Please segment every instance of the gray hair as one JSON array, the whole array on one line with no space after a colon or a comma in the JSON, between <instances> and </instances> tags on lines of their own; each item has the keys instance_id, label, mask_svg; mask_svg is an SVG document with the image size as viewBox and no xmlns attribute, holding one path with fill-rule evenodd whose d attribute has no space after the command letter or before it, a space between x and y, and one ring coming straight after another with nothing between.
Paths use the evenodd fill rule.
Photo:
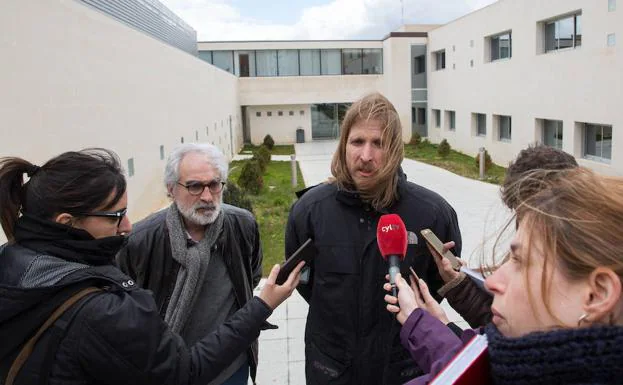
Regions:
<instances>
[{"instance_id":1,"label":"gray hair","mask_svg":"<svg viewBox=\"0 0 623 385\"><path fill-rule=\"evenodd\" d=\"M166 187L169 187L175 184L179 179L179 166L181 161L187 154L195 152L207 155L212 166L216 168L220 175L222 181L226 181L228 174L228 164L224 155L216 146L208 143L203 143L199 144L195 143L188 143L176 147L169 155L165 168L164 182Z\"/></svg>"}]
</instances>

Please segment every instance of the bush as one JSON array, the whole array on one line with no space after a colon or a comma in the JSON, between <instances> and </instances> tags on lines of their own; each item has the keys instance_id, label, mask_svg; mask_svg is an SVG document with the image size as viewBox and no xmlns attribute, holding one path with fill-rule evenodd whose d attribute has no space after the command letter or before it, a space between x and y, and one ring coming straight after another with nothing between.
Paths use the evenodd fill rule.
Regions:
<instances>
[{"instance_id":1,"label":"bush","mask_svg":"<svg viewBox=\"0 0 623 385\"><path fill-rule=\"evenodd\" d=\"M247 192L254 194L258 194L263 187L263 181L262 172L259 163L259 161L255 159L251 159L245 163L241 171L240 175L238 179L238 184Z\"/></svg>"},{"instance_id":2,"label":"bush","mask_svg":"<svg viewBox=\"0 0 623 385\"><path fill-rule=\"evenodd\" d=\"M489 170L493 163L491 158L487 150L485 150L485 172ZM475 157L475 163L478 170L480 166L480 153L477 153Z\"/></svg>"},{"instance_id":3,"label":"bush","mask_svg":"<svg viewBox=\"0 0 623 385\"><path fill-rule=\"evenodd\" d=\"M415 133L414 132L410 141L410 144L417 147L421 142L422 140L420 133L416 132Z\"/></svg>"},{"instance_id":4,"label":"bush","mask_svg":"<svg viewBox=\"0 0 623 385\"><path fill-rule=\"evenodd\" d=\"M263 141L263 145L267 147L270 150L272 150L274 146L275 143L271 135L267 134L264 138Z\"/></svg>"},{"instance_id":5,"label":"bush","mask_svg":"<svg viewBox=\"0 0 623 385\"><path fill-rule=\"evenodd\" d=\"M261 173L265 172L267 166L271 159L271 154L269 149L264 145L262 145L254 152L253 159L256 159L260 167Z\"/></svg>"},{"instance_id":6,"label":"bush","mask_svg":"<svg viewBox=\"0 0 623 385\"><path fill-rule=\"evenodd\" d=\"M250 199L240 187L232 180L228 180L225 188L223 192L223 202L234 206L246 209L253 212L252 203Z\"/></svg>"},{"instance_id":7,"label":"bush","mask_svg":"<svg viewBox=\"0 0 623 385\"><path fill-rule=\"evenodd\" d=\"M446 139L443 139L439 145L437 149L437 154L442 157L445 158L449 155L451 148L451 146L449 144Z\"/></svg>"}]
</instances>

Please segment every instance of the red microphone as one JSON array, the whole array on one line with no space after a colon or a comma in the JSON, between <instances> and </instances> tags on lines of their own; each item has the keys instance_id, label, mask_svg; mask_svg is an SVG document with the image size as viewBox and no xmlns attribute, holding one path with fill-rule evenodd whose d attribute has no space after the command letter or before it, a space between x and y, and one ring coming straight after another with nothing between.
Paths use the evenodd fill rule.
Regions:
<instances>
[{"instance_id":1,"label":"red microphone","mask_svg":"<svg viewBox=\"0 0 623 385\"><path fill-rule=\"evenodd\" d=\"M400 272L400 262L405 258L408 242L406 227L398 214L387 214L380 217L377 228L377 241L380 252L383 258L389 262L389 270L390 282L392 289L392 295L396 297L397 293L395 280L396 274Z\"/></svg>"}]
</instances>

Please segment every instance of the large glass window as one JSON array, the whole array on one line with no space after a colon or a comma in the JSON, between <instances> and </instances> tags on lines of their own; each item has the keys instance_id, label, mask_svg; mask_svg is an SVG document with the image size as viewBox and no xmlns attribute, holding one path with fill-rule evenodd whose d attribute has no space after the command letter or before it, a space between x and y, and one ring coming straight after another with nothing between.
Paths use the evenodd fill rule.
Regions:
<instances>
[{"instance_id":1,"label":"large glass window","mask_svg":"<svg viewBox=\"0 0 623 385\"><path fill-rule=\"evenodd\" d=\"M383 74L383 60L382 49L363 49L363 74Z\"/></svg>"},{"instance_id":2,"label":"large glass window","mask_svg":"<svg viewBox=\"0 0 623 385\"><path fill-rule=\"evenodd\" d=\"M486 136L486 115L481 113L474 113L473 116L473 121L475 125L475 129L474 131L477 136Z\"/></svg>"},{"instance_id":3,"label":"large glass window","mask_svg":"<svg viewBox=\"0 0 623 385\"><path fill-rule=\"evenodd\" d=\"M490 42L491 56L490 60L493 61L512 57L512 36L510 32L495 36L490 38Z\"/></svg>"},{"instance_id":4,"label":"large glass window","mask_svg":"<svg viewBox=\"0 0 623 385\"><path fill-rule=\"evenodd\" d=\"M198 51L198 56L200 59L212 64L212 52L210 51Z\"/></svg>"},{"instance_id":5,"label":"large glass window","mask_svg":"<svg viewBox=\"0 0 623 385\"><path fill-rule=\"evenodd\" d=\"M417 123L420 125L425 125L426 123L426 109L424 108L417 108L417 113L418 119Z\"/></svg>"},{"instance_id":6,"label":"large glass window","mask_svg":"<svg viewBox=\"0 0 623 385\"><path fill-rule=\"evenodd\" d=\"M255 51L234 51L235 70L235 74L241 77L256 77L255 58Z\"/></svg>"},{"instance_id":7,"label":"large glass window","mask_svg":"<svg viewBox=\"0 0 623 385\"><path fill-rule=\"evenodd\" d=\"M299 76L299 61L298 50L278 50L278 76Z\"/></svg>"},{"instance_id":8,"label":"large glass window","mask_svg":"<svg viewBox=\"0 0 623 385\"><path fill-rule=\"evenodd\" d=\"M418 74L423 73L426 71L426 65L425 56L421 55L414 58L414 74Z\"/></svg>"},{"instance_id":9,"label":"large glass window","mask_svg":"<svg viewBox=\"0 0 623 385\"><path fill-rule=\"evenodd\" d=\"M586 123L584 126L584 158L605 162L610 162L612 147L612 126L606 125L590 124Z\"/></svg>"},{"instance_id":10,"label":"large glass window","mask_svg":"<svg viewBox=\"0 0 623 385\"><path fill-rule=\"evenodd\" d=\"M256 53L256 68L257 76L264 77L277 76L278 72L277 63L277 50L257 50Z\"/></svg>"},{"instance_id":11,"label":"large glass window","mask_svg":"<svg viewBox=\"0 0 623 385\"><path fill-rule=\"evenodd\" d=\"M554 147L558 149L562 149L563 137L563 122L559 120L543 120L543 143L548 146Z\"/></svg>"},{"instance_id":12,"label":"large glass window","mask_svg":"<svg viewBox=\"0 0 623 385\"><path fill-rule=\"evenodd\" d=\"M339 128L347 110L350 104L338 103L330 103L326 104L316 104L311 106L312 120L312 139L338 138L339 134Z\"/></svg>"},{"instance_id":13,"label":"large glass window","mask_svg":"<svg viewBox=\"0 0 623 385\"><path fill-rule=\"evenodd\" d=\"M320 50L300 50L300 75L320 75Z\"/></svg>"},{"instance_id":14,"label":"large glass window","mask_svg":"<svg viewBox=\"0 0 623 385\"><path fill-rule=\"evenodd\" d=\"M338 49L322 49L321 52L321 75L339 75L342 73L341 58L341 51Z\"/></svg>"},{"instance_id":15,"label":"large glass window","mask_svg":"<svg viewBox=\"0 0 623 385\"><path fill-rule=\"evenodd\" d=\"M581 27L581 14L577 14L547 22L545 25L545 50L546 52L568 48L578 47L581 46L581 38L582 34Z\"/></svg>"},{"instance_id":16,"label":"large glass window","mask_svg":"<svg viewBox=\"0 0 623 385\"><path fill-rule=\"evenodd\" d=\"M343 70L342 73L347 75L354 74L362 74L363 62L362 53L362 49L342 49L342 66Z\"/></svg>"},{"instance_id":17,"label":"large glass window","mask_svg":"<svg viewBox=\"0 0 623 385\"><path fill-rule=\"evenodd\" d=\"M213 65L226 71L234 74L234 62L233 51L212 51Z\"/></svg>"},{"instance_id":18,"label":"large glass window","mask_svg":"<svg viewBox=\"0 0 623 385\"><path fill-rule=\"evenodd\" d=\"M497 116L498 123L499 139L501 141L511 141L512 135L512 120L510 116L505 116L499 115L501 116Z\"/></svg>"},{"instance_id":19,"label":"large glass window","mask_svg":"<svg viewBox=\"0 0 623 385\"><path fill-rule=\"evenodd\" d=\"M446 68L445 57L445 50L441 50L441 51L434 52L433 55L435 63L435 69L438 70L444 69Z\"/></svg>"}]
</instances>

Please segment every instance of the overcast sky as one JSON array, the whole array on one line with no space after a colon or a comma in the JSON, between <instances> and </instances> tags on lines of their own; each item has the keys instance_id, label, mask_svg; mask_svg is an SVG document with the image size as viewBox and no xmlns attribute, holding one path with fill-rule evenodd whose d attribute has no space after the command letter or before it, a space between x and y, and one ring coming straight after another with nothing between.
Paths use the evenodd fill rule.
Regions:
<instances>
[{"instance_id":1,"label":"overcast sky","mask_svg":"<svg viewBox=\"0 0 623 385\"><path fill-rule=\"evenodd\" d=\"M194 28L197 32L198 41L249 40L285 40L380 39L401 26L404 12L404 24L435 24L448 22L492 3L497 0L401 0L332 0L159 0Z\"/></svg>"}]
</instances>

